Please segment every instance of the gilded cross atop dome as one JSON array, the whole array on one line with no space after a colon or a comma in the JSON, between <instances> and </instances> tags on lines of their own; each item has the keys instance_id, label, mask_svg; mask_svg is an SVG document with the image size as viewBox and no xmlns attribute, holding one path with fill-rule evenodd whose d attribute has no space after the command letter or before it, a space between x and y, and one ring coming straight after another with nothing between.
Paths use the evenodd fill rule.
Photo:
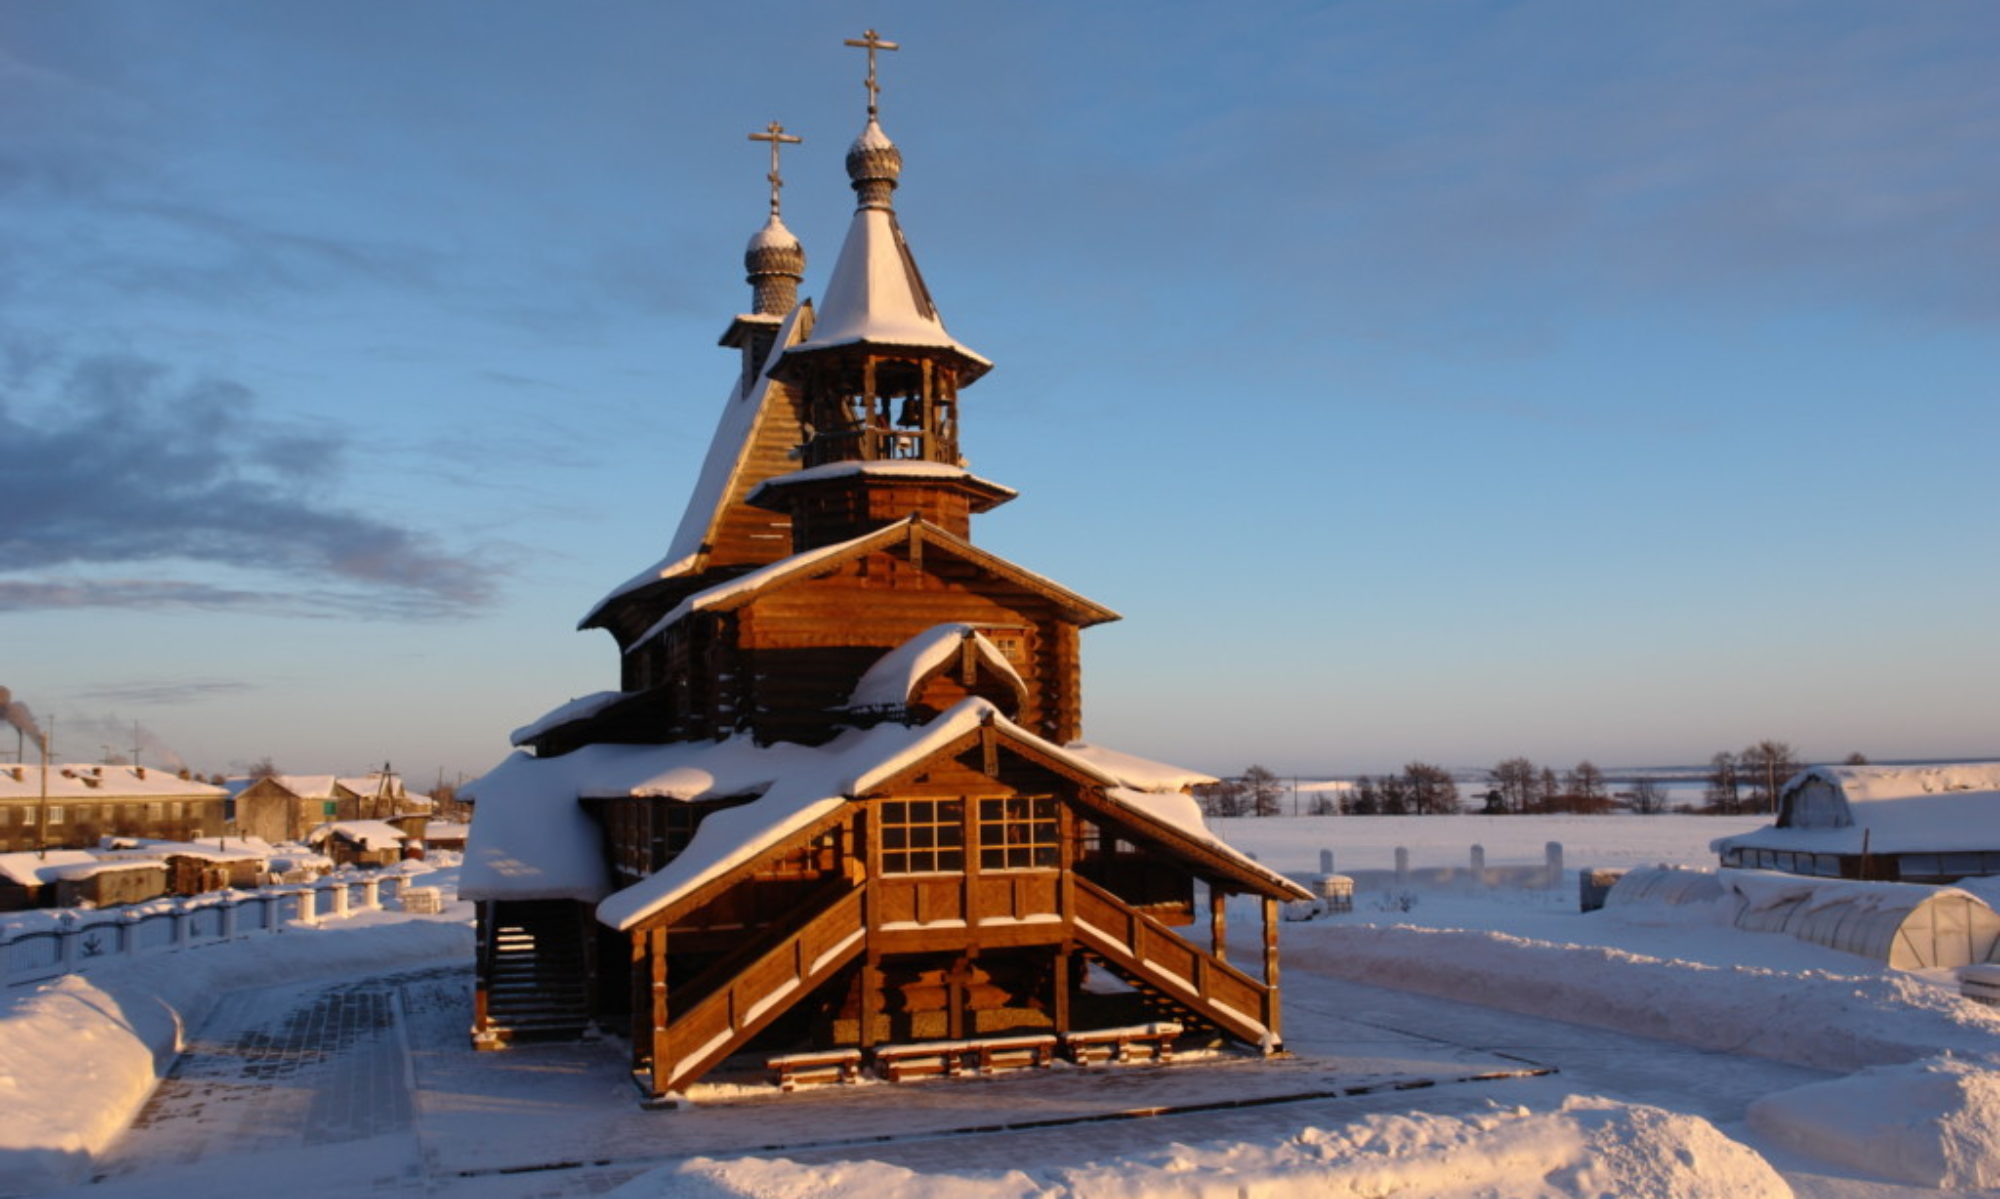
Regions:
<instances>
[{"instance_id":1,"label":"gilded cross atop dome","mask_svg":"<svg viewBox=\"0 0 2000 1199\"><path fill-rule=\"evenodd\" d=\"M876 52L880 50L895 51L900 49L900 44L882 40L876 30L867 29L861 39L845 39L844 44L851 47L864 48L868 51L868 73L865 84L869 94L868 115L871 121L877 118L880 87L878 81Z\"/></svg>"},{"instance_id":2,"label":"gilded cross atop dome","mask_svg":"<svg viewBox=\"0 0 2000 1199\"><path fill-rule=\"evenodd\" d=\"M764 132L753 132L747 135L749 140L764 141L770 143L770 170L767 176L771 188L770 199L770 210L773 217L780 213L780 195L783 183L780 171L780 149L783 144L802 144L802 137L786 134L782 125L773 120Z\"/></svg>"}]
</instances>

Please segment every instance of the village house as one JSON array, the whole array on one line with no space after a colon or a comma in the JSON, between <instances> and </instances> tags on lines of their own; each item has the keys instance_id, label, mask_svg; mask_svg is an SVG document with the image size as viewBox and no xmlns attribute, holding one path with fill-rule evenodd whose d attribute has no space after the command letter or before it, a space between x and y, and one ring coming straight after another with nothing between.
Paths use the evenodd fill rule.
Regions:
<instances>
[{"instance_id":1,"label":"village house","mask_svg":"<svg viewBox=\"0 0 2000 1199\"><path fill-rule=\"evenodd\" d=\"M333 821L384 821L395 824L406 835L420 840L432 806L426 796L407 792L401 779L392 772L375 772L364 776L341 777L333 775L274 775L228 779L226 785L234 796L234 829L239 835L255 837L270 843L303 842L317 826Z\"/></svg>"},{"instance_id":2,"label":"village house","mask_svg":"<svg viewBox=\"0 0 2000 1199\"><path fill-rule=\"evenodd\" d=\"M878 121L875 57L887 44L869 32L868 120L845 160L858 203L819 308L797 299L806 256L779 216L778 146L798 140L771 125L771 214L745 253L754 304L721 337L741 360L687 510L664 559L605 596L581 624L609 631L622 652L619 686L560 706L513 734L520 751L466 789L476 808L460 890L479 910L474 1044L496 1049L523 1037L576 1035L592 1024L629 1037L635 1077L653 1100L679 1092L734 1055L765 1062L786 1082L805 1069L845 1076L866 1063L889 1077L1043 1063L1056 1051L1089 1062L1113 1051L1171 1053L1176 1040L1232 1041L1269 1054L1282 1045L1276 946L1279 902L1311 895L1210 835L1186 787L1205 776L1082 744L1080 632L1117 614L972 542L971 519L1016 494L968 470L961 440L962 393L993 365L947 332L892 206L903 158ZM1263 915L1256 974L1229 962L1225 905L1242 895Z\"/></svg>"},{"instance_id":3,"label":"village house","mask_svg":"<svg viewBox=\"0 0 2000 1199\"><path fill-rule=\"evenodd\" d=\"M1922 766L1817 766L1797 774L1780 789L1778 816L1770 826L1710 843L1723 865L1835 878L1944 884L1975 876L2000 874L2000 763L1972 763Z\"/></svg>"},{"instance_id":4,"label":"village house","mask_svg":"<svg viewBox=\"0 0 2000 1199\"><path fill-rule=\"evenodd\" d=\"M186 842L220 834L225 829L226 790L189 778L189 774L140 765L40 764L0 765L0 852L95 846L104 837L121 836Z\"/></svg>"}]
</instances>

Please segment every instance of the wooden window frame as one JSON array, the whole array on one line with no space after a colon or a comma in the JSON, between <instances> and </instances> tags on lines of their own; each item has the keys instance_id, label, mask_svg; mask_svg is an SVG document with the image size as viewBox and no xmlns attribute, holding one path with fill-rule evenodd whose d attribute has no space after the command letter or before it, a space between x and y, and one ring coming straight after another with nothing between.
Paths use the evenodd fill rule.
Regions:
<instances>
[{"instance_id":1,"label":"wooden window frame","mask_svg":"<svg viewBox=\"0 0 2000 1199\"><path fill-rule=\"evenodd\" d=\"M891 799L882 801L878 809L881 867L883 875L963 874L966 861L964 799Z\"/></svg>"},{"instance_id":2,"label":"wooden window frame","mask_svg":"<svg viewBox=\"0 0 2000 1199\"><path fill-rule=\"evenodd\" d=\"M977 800L977 835L981 872L1020 871L1048 871L1060 869L1061 853L1059 806L1053 795L1016 795L1000 797L982 797Z\"/></svg>"}]
</instances>

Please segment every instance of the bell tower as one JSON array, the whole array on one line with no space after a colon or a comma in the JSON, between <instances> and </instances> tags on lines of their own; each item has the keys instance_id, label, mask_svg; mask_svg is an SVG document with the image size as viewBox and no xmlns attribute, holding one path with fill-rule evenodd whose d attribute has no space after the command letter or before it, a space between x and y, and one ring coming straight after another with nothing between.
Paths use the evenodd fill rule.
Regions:
<instances>
[{"instance_id":1,"label":"bell tower","mask_svg":"<svg viewBox=\"0 0 2000 1199\"><path fill-rule=\"evenodd\" d=\"M892 199L904 167L901 152L880 127L876 53L899 48L871 31L845 44L868 50L868 114L864 129L847 151L846 168L858 202L809 339L784 352L771 374L799 392L805 425L799 455L803 469L765 482L751 502L790 513L795 552L852 538L915 514L962 538L969 534L969 516L1012 498L1014 492L969 474L960 447L960 393L993 365L954 339L946 330L898 222Z\"/></svg>"}]
</instances>

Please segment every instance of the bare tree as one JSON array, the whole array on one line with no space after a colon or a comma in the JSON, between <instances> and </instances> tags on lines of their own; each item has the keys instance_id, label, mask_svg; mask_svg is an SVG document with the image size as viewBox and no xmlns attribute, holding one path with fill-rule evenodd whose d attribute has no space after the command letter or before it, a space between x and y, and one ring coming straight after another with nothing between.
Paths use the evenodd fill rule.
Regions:
<instances>
[{"instance_id":1,"label":"bare tree","mask_svg":"<svg viewBox=\"0 0 2000 1199\"><path fill-rule=\"evenodd\" d=\"M1370 816L1380 814L1382 810L1380 792L1374 780L1370 776L1364 775L1358 778L1353 789L1342 801L1344 810L1349 814Z\"/></svg>"},{"instance_id":2,"label":"bare tree","mask_svg":"<svg viewBox=\"0 0 2000 1199\"><path fill-rule=\"evenodd\" d=\"M1520 813L1528 811L1534 799L1536 790L1536 768L1531 761L1522 756L1501 761L1489 773L1506 811Z\"/></svg>"},{"instance_id":3,"label":"bare tree","mask_svg":"<svg viewBox=\"0 0 2000 1199\"><path fill-rule=\"evenodd\" d=\"M1869 760L1866 755L1858 751L1849 754L1844 760L1843 764L1850 766L1861 766L1869 764Z\"/></svg>"},{"instance_id":4,"label":"bare tree","mask_svg":"<svg viewBox=\"0 0 2000 1199\"><path fill-rule=\"evenodd\" d=\"M1752 804L1756 809L1776 813L1780 789L1787 780L1802 768L1789 743L1765 740L1744 750L1739 757L1740 769L1750 783Z\"/></svg>"},{"instance_id":5,"label":"bare tree","mask_svg":"<svg viewBox=\"0 0 2000 1199\"><path fill-rule=\"evenodd\" d=\"M1637 778L1632 793L1632 808L1636 813L1650 815L1665 812L1667 805L1667 791L1660 781L1650 776Z\"/></svg>"},{"instance_id":6,"label":"bare tree","mask_svg":"<svg viewBox=\"0 0 2000 1199\"><path fill-rule=\"evenodd\" d=\"M1552 768L1544 767L1540 772L1536 788L1536 794L1532 804L1533 809L1539 811L1550 811L1556 809L1561 792L1557 775Z\"/></svg>"},{"instance_id":7,"label":"bare tree","mask_svg":"<svg viewBox=\"0 0 2000 1199\"><path fill-rule=\"evenodd\" d=\"M1609 798L1603 772L1588 760L1583 760L1564 775L1561 808L1578 812L1601 812L1609 808Z\"/></svg>"},{"instance_id":8,"label":"bare tree","mask_svg":"<svg viewBox=\"0 0 2000 1199\"><path fill-rule=\"evenodd\" d=\"M1706 805L1711 811L1722 814L1735 814L1739 809L1742 782L1736 755L1726 751L1717 753L1712 757L1704 795Z\"/></svg>"},{"instance_id":9,"label":"bare tree","mask_svg":"<svg viewBox=\"0 0 2000 1199\"><path fill-rule=\"evenodd\" d=\"M1456 783L1449 771L1440 766L1423 762L1411 762L1405 766L1403 776L1408 789L1410 807L1414 814L1450 814L1459 811L1459 801Z\"/></svg>"},{"instance_id":10,"label":"bare tree","mask_svg":"<svg viewBox=\"0 0 2000 1199\"><path fill-rule=\"evenodd\" d=\"M1193 792L1205 815L1212 817L1236 817L1244 815L1247 807L1247 790L1239 780L1222 780L1215 783L1196 785Z\"/></svg>"},{"instance_id":11,"label":"bare tree","mask_svg":"<svg viewBox=\"0 0 2000 1199\"><path fill-rule=\"evenodd\" d=\"M248 766L246 772L247 776L253 780L279 776L283 773L270 756L266 755Z\"/></svg>"},{"instance_id":12,"label":"bare tree","mask_svg":"<svg viewBox=\"0 0 2000 1199\"><path fill-rule=\"evenodd\" d=\"M1261 817L1282 815L1282 802L1285 791L1283 784L1274 773L1260 765L1253 765L1247 769L1242 777L1242 784L1246 791L1248 814Z\"/></svg>"}]
</instances>

